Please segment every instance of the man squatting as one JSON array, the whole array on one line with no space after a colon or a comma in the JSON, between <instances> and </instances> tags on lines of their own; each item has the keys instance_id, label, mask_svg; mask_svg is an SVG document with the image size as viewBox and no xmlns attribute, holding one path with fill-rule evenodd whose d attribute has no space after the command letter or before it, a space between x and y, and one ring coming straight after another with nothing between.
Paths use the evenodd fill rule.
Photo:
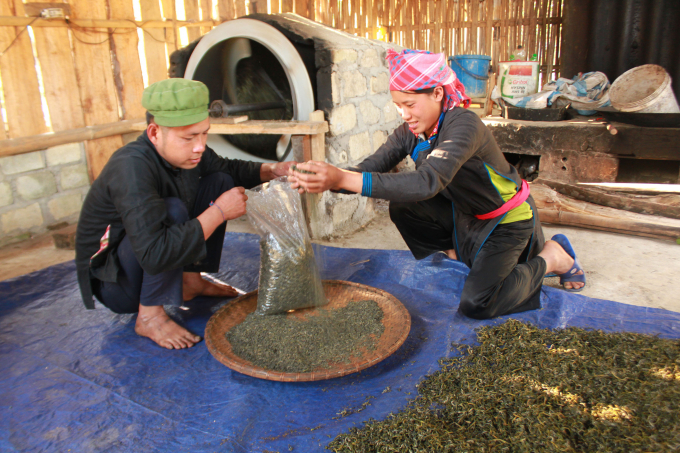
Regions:
<instances>
[{"instance_id":1,"label":"man squatting","mask_svg":"<svg viewBox=\"0 0 680 453\"><path fill-rule=\"evenodd\" d=\"M115 313L138 313L134 332L168 349L179 349L193 346L201 339L176 323L166 313L162 305L179 306L197 296L234 297L238 292L230 286L205 281L199 272L218 272L227 221L245 214L247 197L244 190L286 174L293 163L258 163L222 158L206 145L209 122L209 91L203 83L174 77L152 84L143 91L142 104L147 110L147 129L139 138L116 151L92 185L82 208L76 234L76 266L82 298L88 310L94 308L93 296Z\"/></svg>"}]
</instances>

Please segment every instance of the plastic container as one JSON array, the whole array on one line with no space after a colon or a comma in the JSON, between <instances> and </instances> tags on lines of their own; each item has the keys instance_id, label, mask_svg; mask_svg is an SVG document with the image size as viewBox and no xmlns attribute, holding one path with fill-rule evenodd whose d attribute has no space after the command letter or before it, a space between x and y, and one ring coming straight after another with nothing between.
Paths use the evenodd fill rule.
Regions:
<instances>
[{"instance_id":1,"label":"plastic container","mask_svg":"<svg viewBox=\"0 0 680 453\"><path fill-rule=\"evenodd\" d=\"M489 75L488 74L491 57L484 55L459 55L448 58L450 66L465 87L466 95L472 98L481 98L486 96Z\"/></svg>"},{"instance_id":2,"label":"plastic container","mask_svg":"<svg viewBox=\"0 0 680 453\"><path fill-rule=\"evenodd\" d=\"M657 65L649 64L636 67L625 72L614 81L609 91L609 95L612 106L622 112L653 113L680 113L680 109L676 98L673 92L670 77L663 67Z\"/></svg>"},{"instance_id":3,"label":"plastic container","mask_svg":"<svg viewBox=\"0 0 680 453\"><path fill-rule=\"evenodd\" d=\"M499 63L500 90L502 97L513 99L522 97L537 93L538 89L539 66L539 62L533 61L508 61Z\"/></svg>"}]
</instances>

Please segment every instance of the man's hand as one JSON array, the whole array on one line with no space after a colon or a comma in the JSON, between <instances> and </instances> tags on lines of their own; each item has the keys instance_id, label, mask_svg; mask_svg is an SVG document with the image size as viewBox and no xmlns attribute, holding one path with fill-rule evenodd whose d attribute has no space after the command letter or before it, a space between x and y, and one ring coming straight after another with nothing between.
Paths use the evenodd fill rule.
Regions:
<instances>
[{"instance_id":1,"label":"man's hand","mask_svg":"<svg viewBox=\"0 0 680 453\"><path fill-rule=\"evenodd\" d=\"M286 161L288 162L268 163L263 163L260 170L260 177L262 182L266 182L279 177L288 175L290 167L297 163L293 161Z\"/></svg>"},{"instance_id":2,"label":"man's hand","mask_svg":"<svg viewBox=\"0 0 680 453\"><path fill-rule=\"evenodd\" d=\"M218 206L221 210L225 220L230 220L238 218L246 213L246 202L248 198L243 187L235 187L224 193L213 203Z\"/></svg>"},{"instance_id":3,"label":"man's hand","mask_svg":"<svg viewBox=\"0 0 680 453\"><path fill-rule=\"evenodd\" d=\"M289 170L290 180L292 187L297 189L301 193L307 192L312 193L320 193L330 189L335 190L343 189L357 193L361 193L362 178L361 173L352 172L340 169L332 165L325 162L310 161L306 163L297 165L298 169L315 173L310 174Z\"/></svg>"}]
</instances>

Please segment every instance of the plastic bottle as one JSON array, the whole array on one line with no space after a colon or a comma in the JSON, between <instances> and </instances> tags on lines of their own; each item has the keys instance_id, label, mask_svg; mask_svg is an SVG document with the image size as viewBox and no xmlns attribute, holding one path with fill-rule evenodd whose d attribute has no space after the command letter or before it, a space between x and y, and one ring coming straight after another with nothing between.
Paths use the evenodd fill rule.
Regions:
<instances>
[{"instance_id":1,"label":"plastic bottle","mask_svg":"<svg viewBox=\"0 0 680 453\"><path fill-rule=\"evenodd\" d=\"M532 54L530 61L534 61L534 62L538 61L538 55L534 53L535 54Z\"/></svg>"},{"instance_id":2,"label":"plastic bottle","mask_svg":"<svg viewBox=\"0 0 680 453\"><path fill-rule=\"evenodd\" d=\"M514 61L526 61L526 51L523 47L522 45L518 45L516 50L515 51L513 56L511 56L511 60Z\"/></svg>"}]
</instances>

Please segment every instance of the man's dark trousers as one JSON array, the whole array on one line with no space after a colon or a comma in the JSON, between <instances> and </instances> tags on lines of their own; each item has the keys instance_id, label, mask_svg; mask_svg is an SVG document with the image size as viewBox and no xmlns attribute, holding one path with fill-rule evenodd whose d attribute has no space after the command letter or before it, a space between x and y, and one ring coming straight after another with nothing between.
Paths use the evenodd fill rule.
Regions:
<instances>
[{"instance_id":1,"label":"man's dark trousers","mask_svg":"<svg viewBox=\"0 0 680 453\"><path fill-rule=\"evenodd\" d=\"M201 262L153 275L149 274L143 270L134 254L127 235L119 244L117 252L121 267L118 277L118 281L114 283L95 280L93 286L94 294L100 302L116 313L137 313L140 305L149 306L169 305L181 306L183 302L182 291L183 272L218 272L226 227L226 221L215 230L206 241L207 256ZM173 197L165 198L169 221L180 224L198 216L208 208L211 201L216 199L223 193L234 187L234 180L226 173L215 173L201 179L192 214L188 212L186 205L178 198Z\"/></svg>"}]
</instances>

